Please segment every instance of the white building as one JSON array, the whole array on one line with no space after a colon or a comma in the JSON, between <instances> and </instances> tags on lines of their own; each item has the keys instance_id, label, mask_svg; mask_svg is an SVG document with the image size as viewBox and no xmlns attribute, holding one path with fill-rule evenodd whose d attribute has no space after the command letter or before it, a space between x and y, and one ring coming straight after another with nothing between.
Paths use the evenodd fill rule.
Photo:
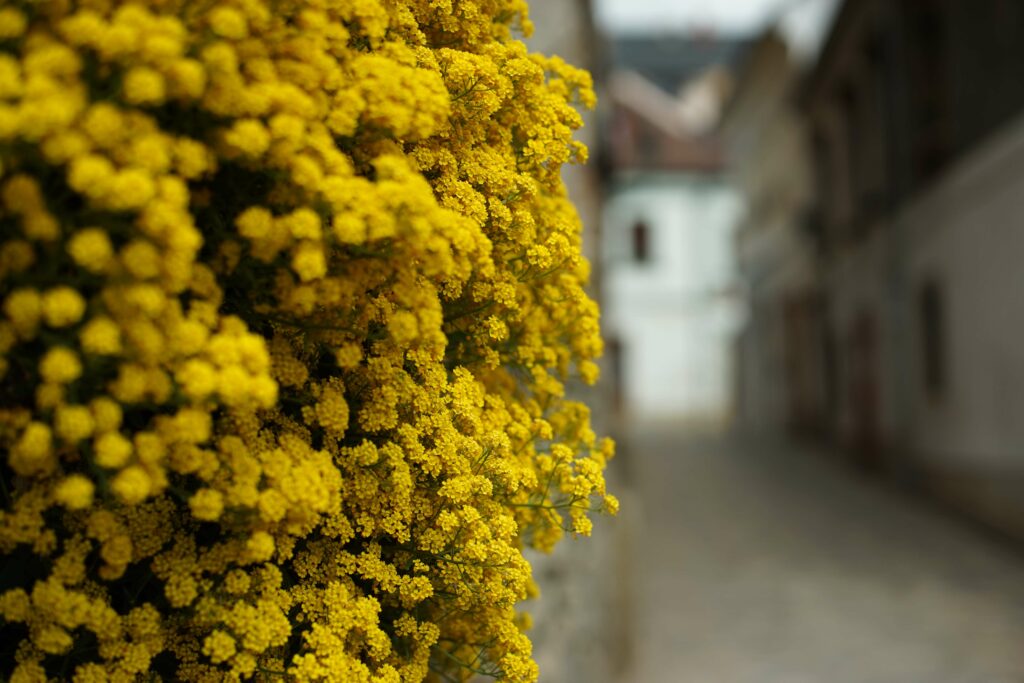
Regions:
<instances>
[{"instance_id":1,"label":"white building","mask_svg":"<svg viewBox=\"0 0 1024 683\"><path fill-rule=\"evenodd\" d=\"M700 63L702 53L717 61L729 53L721 46L691 45L683 40L674 48L694 71L680 85L680 95L675 97L634 72L617 73L611 80L608 93L612 106L610 135L613 175L603 217L604 330L611 343L620 394L620 408L629 418L725 421L732 412L733 377L731 344L738 322L733 237L739 209L738 195L723 174L721 149L712 131L730 82L725 74L712 63ZM664 45L656 39L654 47L664 52ZM631 51L643 47L634 42Z\"/></svg>"},{"instance_id":2,"label":"white building","mask_svg":"<svg viewBox=\"0 0 1024 683\"><path fill-rule=\"evenodd\" d=\"M663 417L722 420L731 410L732 368L730 346L739 319L732 288L735 281L732 246L738 203L735 191L717 174L655 171L632 173L619 179L606 205L604 218L605 286L605 331L620 344L622 394L627 414L647 419Z\"/></svg>"}]
</instances>

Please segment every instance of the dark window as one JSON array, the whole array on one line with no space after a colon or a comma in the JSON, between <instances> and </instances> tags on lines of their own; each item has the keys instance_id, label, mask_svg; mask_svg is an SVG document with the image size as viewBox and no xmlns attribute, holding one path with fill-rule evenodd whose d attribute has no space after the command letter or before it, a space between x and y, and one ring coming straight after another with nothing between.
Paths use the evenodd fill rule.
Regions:
<instances>
[{"instance_id":1,"label":"dark window","mask_svg":"<svg viewBox=\"0 0 1024 683\"><path fill-rule=\"evenodd\" d=\"M947 61L949 46L947 38L947 10L945 4L929 0L910 0L907 5L909 11L908 26L910 31L907 48L909 64L909 84L914 125L913 153L914 171L918 184L928 181L945 166L950 154L950 80Z\"/></svg>"},{"instance_id":2,"label":"dark window","mask_svg":"<svg viewBox=\"0 0 1024 683\"><path fill-rule=\"evenodd\" d=\"M649 229L645 221L639 220L633 225L632 232L632 248L633 260L638 263L645 263L649 261Z\"/></svg>"},{"instance_id":3,"label":"dark window","mask_svg":"<svg viewBox=\"0 0 1024 683\"><path fill-rule=\"evenodd\" d=\"M922 286L919 295L919 311L924 387L928 395L936 398L942 395L947 384L946 369L946 325L943 295L939 285L932 280Z\"/></svg>"},{"instance_id":4,"label":"dark window","mask_svg":"<svg viewBox=\"0 0 1024 683\"><path fill-rule=\"evenodd\" d=\"M812 144L814 160L814 179L815 203L811 213L812 229L816 229L817 247L826 254L835 244L834 223L837 198L834 163L835 150L822 128L816 128L812 137Z\"/></svg>"},{"instance_id":5,"label":"dark window","mask_svg":"<svg viewBox=\"0 0 1024 683\"><path fill-rule=\"evenodd\" d=\"M850 205L850 218L852 225L846 226L849 237L855 237L856 223L861 219L863 193L865 142L863 125L863 101L854 83L850 82L841 90L840 103L843 114L845 140L847 156L847 188Z\"/></svg>"}]
</instances>

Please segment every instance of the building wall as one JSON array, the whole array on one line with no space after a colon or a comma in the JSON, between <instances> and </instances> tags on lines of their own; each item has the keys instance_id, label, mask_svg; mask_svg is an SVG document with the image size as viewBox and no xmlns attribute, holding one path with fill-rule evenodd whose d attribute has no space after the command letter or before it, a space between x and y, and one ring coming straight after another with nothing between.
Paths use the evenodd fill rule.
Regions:
<instances>
[{"instance_id":1,"label":"building wall","mask_svg":"<svg viewBox=\"0 0 1024 683\"><path fill-rule=\"evenodd\" d=\"M901 361L887 302L894 296L887 270L891 245L890 235L879 229L854 246L844 249L829 260L823 271L823 289L829 305L825 324L836 345L834 405L827 431L832 433L841 445L849 448L867 464L876 464L882 450L894 446L900 429L899 409L895 394L901 384L907 381L906 370Z\"/></svg>"},{"instance_id":2,"label":"building wall","mask_svg":"<svg viewBox=\"0 0 1024 683\"><path fill-rule=\"evenodd\" d=\"M914 310L906 310L916 361L908 368L914 389L911 400L909 439L913 449L944 465L981 467L987 469L1024 471L1024 345L1024 309L1018 295L1022 281L1020 258L1024 250L1024 120L1020 117L959 163L950 175L908 207L900 220L900 229L906 234L907 262ZM920 308L920 294L929 281L938 284L944 312L942 334L944 387L929 393L923 363L924 336Z\"/></svg>"},{"instance_id":3,"label":"building wall","mask_svg":"<svg viewBox=\"0 0 1024 683\"><path fill-rule=\"evenodd\" d=\"M898 0L847 0L804 93L806 120L814 151L817 206L811 222L824 305L824 339L831 339L834 353L824 353L823 373L834 377L834 401L824 427L862 463L897 471L927 486L981 519L1024 537L1024 506L1019 495L1024 475L1024 348L1018 342L1024 330L1024 308L1017 303L1024 235L1024 90L1006 86L1024 73L1024 6L997 0Z\"/></svg>"},{"instance_id":4,"label":"building wall","mask_svg":"<svg viewBox=\"0 0 1024 683\"><path fill-rule=\"evenodd\" d=\"M622 592L629 582L622 576L625 539L630 508L624 503L622 516L615 520L596 519L593 536L584 542L565 541L551 554L531 553L529 559L542 596L521 606L533 616L534 626L528 633L534 645L533 653L540 668L539 683L611 683L619 680L619 670L625 665L628 643L626 627L622 619L624 597ZM538 0L530 3L530 15L537 29L528 44L532 51L559 55L573 65L593 70L598 66L588 0ZM584 127L574 136L589 145L592 160L585 166L563 166L563 178L583 224L583 253L593 263L591 296L600 295L600 258L598 254L603 189L599 169L597 117L594 112L584 112ZM603 435L609 430L610 377L605 377L583 397L593 410L594 428ZM611 490L628 502L630 493L613 466L606 472ZM582 394L581 388L572 385L569 390Z\"/></svg>"},{"instance_id":5,"label":"building wall","mask_svg":"<svg viewBox=\"0 0 1024 683\"><path fill-rule=\"evenodd\" d=\"M719 177L680 173L644 173L625 178L606 206L604 239L606 290L604 321L606 333L621 344L623 396L627 413L642 418L680 417L721 419L731 410L732 362L729 346L738 322L738 309L731 289L736 279L731 247L738 201L735 191ZM633 232L638 223L646 225L648 257L642 261L636 258Z\"/></svg>"},{"instance_id":6,"label":"building wall","mask_svg":"<svg viewBox=\"0 0 1024 683\"><path fill-rule=\"evenodd\" d=\"M812 191L810 162L804 124L796 105L794 94L798 72L786 45L778 35L770 31L754 43L740 77L738 89L723 128L732 175L745 201L736 239L738 265L746 297L746 316L737 343L739 418L745 428L768 429L782 425L799 426L820 418L825 395L820 373L807 373L811 358L819 354L815 270L811 247L803 238L803 219Z\"/></svg>"}]
</instances>

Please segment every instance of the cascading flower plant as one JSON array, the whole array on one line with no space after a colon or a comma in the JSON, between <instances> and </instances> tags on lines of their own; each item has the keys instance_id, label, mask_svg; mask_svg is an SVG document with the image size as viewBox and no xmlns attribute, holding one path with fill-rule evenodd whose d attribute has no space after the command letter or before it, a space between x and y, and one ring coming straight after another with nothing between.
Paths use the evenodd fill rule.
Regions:
<instances>
[{"instance_id":1,"label":"cascading flower plant","mask_svg":"<svg viewBox=\"0 0 1024 683\"><path fill-rule=\"evenodd\" d=\"M560 180L560 165L586 157L571 135L582 121L574 106L594 104L589 76L557 59L530 54L513 32L530 33L524 0L9 0L0 7L0 475L0 676L9 681L258 680L394 681L466 680L480 673L515 682L538 676L519 603L533 591L524 547L551 548L567 530L589 534L591 511L617 509L601 474L613 445L594 436L585 405L566 399L564 384L573 375L593 383L601 350L597 306L586 296L579 221Z\"/></svg>"}]
</instances>

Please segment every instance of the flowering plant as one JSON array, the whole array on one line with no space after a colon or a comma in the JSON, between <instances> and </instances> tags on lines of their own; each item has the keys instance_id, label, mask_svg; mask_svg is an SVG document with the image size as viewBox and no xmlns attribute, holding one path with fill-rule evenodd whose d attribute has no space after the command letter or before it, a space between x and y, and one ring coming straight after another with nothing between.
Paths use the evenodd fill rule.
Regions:
<instances>
[{"instance_id":1,"label":"flowering plant","mask_svg":"<svg viewBox=\"0 0 1024 683\"><path fill-rule=\"evenodd\" d=\"M559 166L586 156L571 134L582 122L573 105L594 103L588 75L558 60L530 54L512 32L530 30L524 0L15 0L0 7L0 328L2 499L0 518L0 675L13 682L261 679L361 681L465 680L480 672L514 682L537 678L518 602L532 592L524 546L548 549L569 529L586 535L592 510L616 511L601 474L612 443L595 439L585 406L564 398L564 382L575 373L592 383L601 346L595 304L585 295L579 221L560 181Z\"/></svg>"}]
</instances>

